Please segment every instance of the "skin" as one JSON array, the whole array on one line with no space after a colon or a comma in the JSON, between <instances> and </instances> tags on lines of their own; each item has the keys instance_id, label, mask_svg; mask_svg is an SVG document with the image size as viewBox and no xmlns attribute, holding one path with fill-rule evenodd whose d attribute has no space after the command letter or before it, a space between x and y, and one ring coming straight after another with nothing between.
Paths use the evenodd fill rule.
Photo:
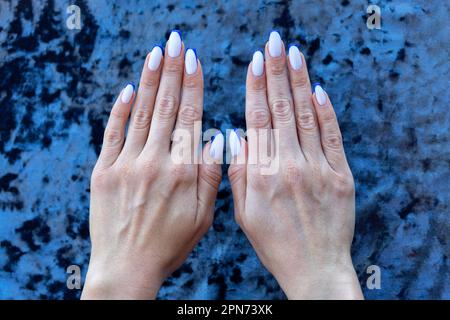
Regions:
<instances>
[{"instance_id":1,"label":"skin","mask_svg":"<svg viewBox=\"0 0 450 320\"><path fill-rule=\"evenodd\" d=\"M325 105L318 105L315 94L311 95L311 86L305 60L302 54L303 66L298 70L293 70L286 56L284 46L280 57L271 57L266 43L264 75L257 77L253 75L250 64L247 75L246 110L247 129L279 129L279 140L274 140L279 156L279 169L275 174L267 175L261 174L261 164L251 160L255 155L252 151L257 141L256 137L248 136L248 143L242 143L246 155L243 163L230 165L228 174L232 185L236 219L247 236L264 266L273 274L289 299L363 299L362 292L351 260L350 249L354 231L355 217L355 198L354 181L345 156L339 126L331 103L328 97Z\"/></svg>"},{"instance_id":2,"label":"skin","mask_svg":"<svg viewBox=\"0 0 450 320\"><path fill-rule=\"evenodd\" d=\"M221 179L221 167L208 158L210 144L204 148L202 164L175 164L171 156L175 143L171 147L171 136L175 128L187 131L193 139L186 146L191 149L200 136L194 137L194 121L201 121L203 105L203 77L200 62L195 73L188 75L184 70L184 44L180 55L174 59L168 56L167 51L157 71L151 71L147 66L150 54L146 58L141 77L139 90L129 103L124 104L119 97L113 107L105 130L103 147L91 179L90 229L92 245L89 267L81 299L154 299L164 279L180 266L212 223L216 196ZM129 120L129 127L125 143L125 126Z\"/></svg>"},{"instance_id":3,"label":"skin","mask_svg":"<svg viewBox=\"0 0 450 320\"><path fill-rule=\"evenodd\" d=\"M105 132L103 147L91 179L90 229L92 242L91 259L81 299L151 299L155 297L164 279L180 266L212 223L215 199L221 179L221 166L208 157L210 144L204 147L202 164L174 164L171 156L177 143L171 144L171 135L175 129L187 129L192 139L185 148L195 150L194 121L200 121L203 107L203 77L200 62L195 74L189 76L184 70L184 44L180 56L173 59L166 54L158 70L150 71L147 67L149 55L145 62L138 91L128 104L123 104L119 97L113 107ZM350 256L350 248L354 230L355 207L353 178L345 157L339 126L329 98L324 106L320 106L312 92L305 61L302 54L303 65L300 70L292 70L283 49L281 57L271 58L266 45L265 71L261 77L254 77L250 64L247 76L246 109L247 129L278 129L280 139L274 142L280 160L279 169L272 175L261 175L261 165L252 161L255 156L252 151L257 143L254 137L248 135L248 142L241 140L241 151L228 173L232 186L236 219L246 234L263 264L275 277L289 299L361 299L362 294ZM129 120L129 127L125 141L125 126Z\"/></svg>"}]
</instances>

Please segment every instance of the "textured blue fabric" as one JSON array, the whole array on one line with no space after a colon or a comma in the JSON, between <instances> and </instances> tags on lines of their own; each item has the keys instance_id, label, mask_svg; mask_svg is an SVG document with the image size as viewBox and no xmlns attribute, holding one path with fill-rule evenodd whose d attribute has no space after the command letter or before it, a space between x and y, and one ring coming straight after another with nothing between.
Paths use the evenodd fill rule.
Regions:
<instances>
[{"instance_id":1,"label":"textured blue fabric","mask_svg":"<svg viewBox=\"0 0 450 320\"><path fill-rule=\"evenodd\" d=\"M333 101L342 130L347 156L355 178L357 193L357 220L352 255L366 298L409 299L450 298L449 247L449 187L450 141L448 108L449 48L450 29L448 22L449 4L445 1L375 1L382 9L381 30L369 30L366 26L368 1L158 1L74 1L81 9L81 30L69 30L66 25L68 1L0 1L0 299L45 299L78 298L81 291L66 289L66 267L76 264L86 273L90 248L88 227L90 174L101 146L103 130L113 101L126 81L138 82L145 56L155 44L164 44L172 28L181 29L186 46L196 48L205 73L205 99L204 128L245 128L244 105L246 69L253 52L263 47L272 29L279 30L285 42L299 44L307 59L312 82L321 82ZM245 236L234 221L230 185L225 177L219 192L214 225L180 270L167 280L159 294L159 298L237 299L242 298L285 298L275 280L261 265ZM368 290L366 267L377 264L381 269L381 290Z\"/></svg>"}]
</instances>

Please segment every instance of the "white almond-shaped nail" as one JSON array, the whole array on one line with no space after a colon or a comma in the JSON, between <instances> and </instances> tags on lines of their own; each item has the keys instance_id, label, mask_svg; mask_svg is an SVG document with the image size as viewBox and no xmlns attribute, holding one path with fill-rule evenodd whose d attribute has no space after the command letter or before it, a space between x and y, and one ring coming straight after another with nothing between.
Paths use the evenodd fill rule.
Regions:
<instances>
[{"instance_id":1,"label":"white almond-shaped nail","mask_svg":"<svg viewBox=\"0 0 450 320\"><path fill-rule=\"evenodd\" d=\"M281 55L282 49L282 42L281 37L279 33L275 31L273 31L270 33L268 46L270 55L272 57L278 57Z\"/></svg>"},{"instance_id":2,"label":"white almond-shaped nail","mask_svg":"<svg viewBox=\"0 0 450 320\"><path fill-rule=\"evenodd\" d=\"M222 133L217 133L214 138L211 144L209 153L212 158L218 160L222 159L224 146L224 137Z\"/></svg>"},{"instance_id":3,"label":"white almond-shaped nail","mask_svg":"<svg viewBox=\"0 0 450 320\"><path fill-rule=\"evenodd\" d=\"M158 69L162 59L163 54L162 50L159 46L155 46L152 50L150 56L148 64L148 68L152 71L156 71Z\"/></svg>"},{"instance_id":4,"label":"white almond-shaped nail","mask_svg":"<svg viewBox=\"0 0 450 320\"><path fill-rule=\"evenodd\" d=\"M238 156L241 150L241 144L240 139L238 135L234 129L233 132L232 130L229 137L230 139L230 148L231 154L233 157Z\"/></svg>"},{"instance_id":5,"label":"white almond-shaped nail","mask_svg":"<svg viewBox=\"0 0 450 320\"><path fill-rule=\"evenodd\" d=\"M134 87L132 84L128 84L123 90L121 95L121 99L122 103L129 103L133 95L134 91Z\"/></svg>"},{"instance_id":6,"label":"white almond-shaped nail","mask_svg":"<svg viewBox=\"0 0 450 320\"><path fill-rule=\"evenodd\" d=\"M168 43L168 55L171 57L177 57L180 55L181 51L181 43L182 43L180 34L176 31L172 31L169 38Z\"/></svg>"},{"instance_id":7,"label":"white almond-shaped nail","mask_svg":"<svg viewBox=\"0 0 450 320\"><path fill-rule=\"evenodd\" d=\"M257 76L261 76L263 74L264 68L264 57L262 52L261 51L257 51L253 54L252 63L252 71L253 75Z\"/></svg>"},{"instance_id":8,"label":"white almond-shaped nail","mask_svg":"<svg viewBox=\"0 0 450 320\"><path fill-rule=\"evenodd\" d=\"M289 49L289 53L288 55L291 67L295 70L299 70L301 68L302 64L302 60L300 52L297 46L292 45Z\"/></svg>"},{"instance_id":9,"label":"white almond-shaped nail","mask_svg":"<svg viewBox=\"0 0 450 320\"><path fill-rule=\"evenodd\" d=\"M187 74L194 74L197 70L197 57L194 49L189 49L186 51L185 58L185 69Z\"/></svg>"},{"instance_id":10,"label":"white almond-shaped nail","mask_svg":"<svg viewBox=\"0 0 450 320\"><path fill-rule=\"evenodd\" d=\"M319 104L320 105L325 105L327 98L326 100L326 95L324 90L319 84L315 85L314 89L317 101Z\"/></svg>"}]
</instances>

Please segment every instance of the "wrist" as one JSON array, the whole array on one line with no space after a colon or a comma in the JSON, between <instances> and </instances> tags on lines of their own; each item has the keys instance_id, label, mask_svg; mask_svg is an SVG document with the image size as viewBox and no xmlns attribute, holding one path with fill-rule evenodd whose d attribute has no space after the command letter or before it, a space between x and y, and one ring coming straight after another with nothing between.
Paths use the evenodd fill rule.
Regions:
<instances>
[{"instance_id":1,"label":"wrist","mask_svg":"<svg viewBox=\"0 0 450 320\"><path fill-rule=\"evenodd\" d=\"M139 270L119 267L121 268L110 269L94 267L90 266L86 278L81 298L87 300L146 300L155 299L160 287L165 279L162 273L153 271L145 270L145 272L139 272Z\"/></svg>"},{"instance_id":2,"label":"wrist","mask_svg":"<svg viewBox=\"0 0 450 320\"><path fill-rule=\"evenodd\" d=\"M318 268L311 272L303 272L296 277L292 277L290 281L286 281L282 287L288 299L299 300L353 300L364 299L356 273L352 264L340 265Z\"/></svg>"}]
</instances>

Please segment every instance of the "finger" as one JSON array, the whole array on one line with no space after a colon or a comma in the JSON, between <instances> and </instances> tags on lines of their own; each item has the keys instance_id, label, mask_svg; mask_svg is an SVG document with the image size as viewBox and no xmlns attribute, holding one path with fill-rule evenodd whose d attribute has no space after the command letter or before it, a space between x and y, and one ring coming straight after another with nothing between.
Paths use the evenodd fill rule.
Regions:
<instances>
[{"instance_id":1,"label":"finger","mask_svg":"<svg viewBox=\"0 0 450 320\"><path fill-rule=\"evenodd\" d=\"M125 153L129 156L137 156L142 150L148 137L149 129L157 92L158 90L160 77L163 61L163 52L161 47L155 46L149 54L147 55L142 72L140 82L131 116L127 137L124 148Z\"/></svg>"},{"instance_id":2,"label":"finger","mask_svg":"<svg viewBox=\"0 0 450 320\"><path fill-rule=\"evenodd\" d=\"M181 86L183 76L184 64L184 48L179 31L172 31L172 32L166 45L164 63L160 82L155 104L151 125L147 141L142 154L148 154L150 148L157 150L159 154L165 150L169 151L171 137L174 127L179 105Z\"/></svg>"},{"instance_id":3,"label":"finger","mask_svg":"<svg viewBox=\"0 0 450 320\"><path fill-rule=\"evenodd\" d=\"M194 155L194 151L197 150L200 139L201 131L201 121L203 109L203 77L201 65L197 58L196 52L192 49L187 49L185 56L185 71L182 86L182 96L175 127L175 131L183 130L182 131L189 135L186 138L191 142L186 146L191 150L184 150L190 155ZM176 142L173 140L172 149L174 149ZM191 161L195 160L191 157Z\"/></svg>"},{"instance_id":4,"label":"finger","mask_svg":"<svg viewBox=\"0 0 450 320\"><path fill-rule=\"evenodd\" d=\"M289 68L289 75L292 94L294 99L296 126L301 148L307 160L315 160L324 159L321 145L319 128L315 111L311 98L311 86L305 59L303 55L295 45L291 45L289 49Z\"/></svg>"},{"instance_id":5,"label":"finger","mask_svg":"<svg viewBox=\"0 0 450 320\"><path fill-rule=\"evenodd\" d=\"M264 67L264 57L262 51L256 51L250 64L247 71L246 90L246 123L248 136L249 154L249 162L255 164L257 163L258 157L258 136L265 136L270 142L272 124L271 126L271 116L267 100L267 96L266 77Z\"/></svg>"},{"instance_id":6,"label":"finger","mask_svg":"<svg viewBox=\"0 0 450 320\"><path fill-rule=\"evenodd\" d=\"M342 142L342 138L335 112L327 94L321 86L320 84L315 84L314 87L313 100L318 119L320 130L322 148L329 165L337 172L343 173L349 170Z\"/></svg>"},{"instance_id":7,"label":"finger","mask_svg":"<svg viewBox=\"0 0 450 320\"><path fill-rule=\"evenodd\" d=\"M102 166L109 167L115 162L121 152L124 140L125 128L130 112L131 107L134 97L135 86L130 82L121 92L112 109L105 129L102 149L99 158L99 162Z\"/></svg>"},{"instance_id":8,"label":"finger","mask_svg":"<svg viewBox=\"0 0 450 320\"><path fill-rule=\"evenodd\" d=\"M218 156L219 153L221 159L223 151L223 136L220 132L219 136L222 135L222 143L217 138L218 136L211 142L206 144L203 151L203 160L199 167L197 192L198 202L198 207L197 220L201 223L205 223L205 221L212 220L214 213L214 207L217 194L222 177L222 171L220 162ZM215 152L210 152L212 147Z\"/></svg>"},{"instance_id":9,"label":"finger","mask_svg":"<svg viewBox=\"0 0 450 320\"><path fill-rule=\"evenodd\" d=\"M242 225L241 217L244 215L245 205L247 182L247 143L244 139L240 138L240 147L237 149L233 146L230 146L233 153L233 149L236 150L239 150L237 154L233 154L232 162L231 163L228 169L228 175L231 185L233 196L234 207L235 213L235 217L238 223ZM232 143L230 138L230 144Z\"/></svg>"},{"instance_id":10,"label":"finger","mask_svg":"<svg viewBox=\"0 0 450 320\"><path fill-rule=\"evenodd\" d=\"M280 154L289 154L300 155L300 145L298 141L294 113L294 108L293 99L290 91L290 87L288 75L284 45L278 32L274 31L270 35L268 43L266 45L266 70L268 99L269 107L272 117L272 125L274 129L279 129L280 135L280 145L276 147L279 148Z\"/></svg>"}]
</instances>

